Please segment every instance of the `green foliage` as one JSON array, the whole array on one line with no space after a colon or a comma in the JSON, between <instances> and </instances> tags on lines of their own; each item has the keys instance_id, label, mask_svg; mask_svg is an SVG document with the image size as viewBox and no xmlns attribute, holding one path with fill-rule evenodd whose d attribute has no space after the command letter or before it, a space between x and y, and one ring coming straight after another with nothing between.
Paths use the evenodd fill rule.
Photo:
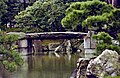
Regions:
<instances>
[{"instance_id":1,"label":"green foliage","mask_svg":"<svg viewBox=\"0 0 120 78\"><path fill-rule=\"evenodd\" d=\"M119 55L120 53L120 47L112 44L109 45L105 43L101 43L103 44L97 44L97 46L96 51L97 49L97 54L95 55L98 55L102 53L105 49L108 49L118 52Z\"/></svg>"},{"instance_id":2,"label":"green foliage","mask_svg":"<svg viewBox=\"0 0 120 78\"><path fill-rule=\"evenodd\" d=\"M104 32L99 32L98 34L93 36L93 38L97 40L99 43L103 43L110 44L112 43L112 37L108 34ZM102 40L102 41L101 42L101 40Z\"/></svg>"},{"instance_id":3,"label":"green foliage","mask_svg":"<svg viewBox=\"0 0 120 78\"><path fill-rule=\"evenodd\" d=\"M91 16L89 17L85 20L82 22L82 26L87 26L93 30L95 27L96 29L94 30L98 29L102 29L102 26L103 28L106 23L107 23L108 19L106 17L100 16Z\"/></svg>"},{"instance_id":4,"label":"green foliage","mask_svg":"<svg viewBox=\"0 0 120 78\"><path fill-rule=\"evenodd\" d=\"M5 3L6 1L5 0L1 0L0 3L0 26L2 23L2 17L3 17L6 12L7 14L7 5Z\"/></svg>"},{"instance_id":5,"label":"green foliage","mask_svg":"<svg viewBox=\"0 0 120 78\"><path fill-rule=\"evenodd\" d=\"M111 76L108 76L104 78L120 78L120 76L116 76L112 77Z\"/></svg>"},{"instance_id":6,"label":"green foliage","mask_svg":"<svg viewBox=\"0 0 120 78\"><path fill-rule=\"evenodd\" d=\"M6 69L11 71L12 72L16 70L17 68L16 63L14 62L9 62L5 60L4 62L3 60L3 64L4 64Z\"/></svg>"},{"instance_id":7,"label":"green foliage","mask_svg":"<svg viewBox=\"0 0 120 78\"><path fill-rule=\"evenodd\" d=\"M15 17L17 22L17 26L21 28L23 28L27 31L25 32L31 32L31 30L33 27L36 32L49 31L61 31L62 29L60 22L60 21L63 17L64 13L65 8L66 10L67 4L63 4L62 2L46 1L45 2L37 1L33 4L33 5L26 8L27 9L21 12Z\"/></svg>"},{"instance_id":8,"label":"green foliage","mask_svg":"<svg viewBox=\"0 0 120 78\"><path fill-rule=\"evenodd\" d=\"M16 70L17 68L23 64L23 60L21 56L16 50L17 46L14 44L17 39L18 41L18 35L9 35L3 32L0 32L0 49L1 59L0 59L2 63L7 70L11 71L11 72Z\"/></svg>"},{"instance_id":9,"label":"green foliage","mask_svg":"<svg viewBox=\"0 0 120 78\"><path fill-rule=\"evenodd\" d=\"M103 13L104 14L108 13L107 14L111 13L111 12L114 8L110 5L106 4L108 3L97 1L99 0L92 0L94 1L79 2L74 3L70 5L70 6L66 11L66 17L62 19L62 22L61 22L63 26L67 27L74 28L79 24L84 25L82 26L97 27L98 25L98 29L101 25L101 27L105 26L103 25L106 24L108 19L106 18L108 17L103 17Z\"/></svg>"},{"instance_id":10,"label":"green foliage","mask_svg":"<svg viewBox=\"0 0 120 78\"><path fill-rule=\"evenodd\" d=\"M97 49L97 54L95 55L99 55L100 54L106 49L114 50L120 54L120 47L116 45L115 46L112 42L112 37L108 34L104 32L99 32L98 34L93 36L93 37L97 42L96 51Z\"/></svg>"},{"instance_id":11,"label":"green foliage","mask_svg":"<svg viewBox=\"0 0 120 78\"><path fill-rule=\"evenodd\" d=\"M18 41L18 35L1 35L0 39L0 43L4 43L7 44L15 42L17 39Z\"/></svg>"},{"instance_id":12,"label":"green foliage","mask_svg":"<svg viewBox=\"0 0 120 78\"><path fill-rule=\"evenodd\" d=\"M118 38L117 38L119 42L119 46L120 44L120 33L118 33Z\"/></svg>"},{"instance_id":13,"label":"green foliage","mask_svg":"<svg viewBox=\"0 0 120 78\"><path fill-rule=\"evenodd\" d=\"M5 30L5 29L7 26L6 27L7 23L11 24L9 26L12 27L13 25L14 22L15 24L14 16L19 12L19 8L20 4L19 6L19 0L1 0L0 3L0 7L1 5L0 10L0 28L1 30Z\"/></svg>"},{"instance_id":14,"label":"green foliage","mask_svg":"<svg viewBox=\"0 0 120 78\"><path fill-rule=\"evenodd\" d=\"M28 0L30 1L26 0L1 0L0 5L1 6L0 9L0 24L2 24L2 26L0 28L3 30L5 30L6 26L7 23L11 24L8 26L12 27L15 23L15 19L14 21L15 18L15 15L19 14L17 13L24 9L29 5L32 5L33 4L35 0Z\"/></svg>"},{"instance_id":15,"label":"green foliage","mask_svg":"<svg viewBox=\"0 0 120 78\"><path fill-rule=\"evenodd\" d=\"M76 30L74 29L78 28L79 25L82 27L78 29L84 29L84 28L86 29L93 30L97 32L105 31L111 35L111 36L115 38L117 37L117 33L120 33L120 9L117 9L108 4L104 2L102 2L98 0L88 0L90 1L80 2L76 2L71 4L70 7L68 7L66 11L66 15L62 20L61 22L63 26L64 27L66 28Z\"/></svg>"},{"instance_id":16,"label":"green foliage","mask_svg":"<svg viewBox=\"0 0 120 78\"><path fill-rule=\"evenodd\" d=\"M7 13L4 15L3 20L5 23L5 24L9 22L12 22L14 18L14 17L19 11L20 3L19 5L19 0L7 0L6 3L7 7L8 5L7 9Z\"/></svg>"},{"instance_id":17,"label":"green foliage","mask_svg":"<svg viewBox=\"0 0 120 78\"><path fill-rule=\"evenodd\" d=\"M106 15L109 20L108 21L108 33L112 36L116 38L117 37L117 33L120 33L120 9L116 9L111 12L113 13L111 13L107 15Z\"/></svg>"}]
</instances>

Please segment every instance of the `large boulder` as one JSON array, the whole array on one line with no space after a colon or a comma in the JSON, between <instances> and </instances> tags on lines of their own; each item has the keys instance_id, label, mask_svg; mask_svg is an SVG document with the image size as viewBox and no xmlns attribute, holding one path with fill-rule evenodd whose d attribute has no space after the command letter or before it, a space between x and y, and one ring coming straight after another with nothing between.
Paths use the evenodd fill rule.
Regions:
<instances>
[{"instance_id":1,"label":"large boulder","mask_svg":"<svg viewBox=\"0 0 120 78\"><path fill-rule=\"evenodd\" d=\"M84 58L79 58L77 61L77 67L72 73L70 77L71 78L86 78L86 72L87 66L89 62L89 60L87 60Z\"/></svg>"},{"instance_id":2,"label":"large boulder","mask_svg":"<svg viewBox=\"0 0 120 78\"><path fill-rule=\"evenodd\" d=\"M103 54L101 54L97 57L95 59L91 59L87 67L86 74L88 78L91 78L91 76L94 76L94 78L104 78L104 76L115 76L120 75L120 65L119 67L120 63L120 58L117 52L115 51L110 50L106 49L106 50L101 53Z\"/></svg>"},{"instance_id":3,"label":"large boulder","mask_svg":"<svg viewBox=\"0 0 120 78\"><path fill-rule=\"evenodd\" d=\"M86 76L86 72L87 66L89 62L89 60L87 60L84 58L85 59L81 58L77 61L79 61L79 64L77 64L78 71L77 72L76 78L85 78Z\"/></svg>"},{"instance_id":4,"label":"large boulder","mask_svg":"<svg viewBox=\"0 0 120 78\"><path fill-rule=\"evenodd\" d=\"M89 60L85 58L79 58L77 62L77 66L75 70L73 71L71 77L69 78L104 78L106 76L116 76L120 75L120 57L116 51L114 51L106 49L106 50L102 52L103 53L98 56L99 57L94 57Z\"/></svg>"}]
</instances>

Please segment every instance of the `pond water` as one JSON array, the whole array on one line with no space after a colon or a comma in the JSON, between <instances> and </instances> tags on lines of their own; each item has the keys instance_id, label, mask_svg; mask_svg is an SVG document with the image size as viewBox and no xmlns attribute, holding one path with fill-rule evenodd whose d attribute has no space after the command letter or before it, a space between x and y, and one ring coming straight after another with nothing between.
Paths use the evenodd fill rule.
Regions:
<instances>
[{"instance_id":1,"label":"pond water","mask_svg":"<svg viewBox=\"0 0 120 78\"><path fill-rule=\"evenodd\" d=\"M70 60L66 57L66 56L58 58L54 56L50 57L52 56L24 56L25 61L24 65L15 72L11 74L5 74L3 75L8 75L10 76L5 76L1 78L69 78L71 74L71 73L74 69L76 66L76 62L79 57L80 56L74 55L73 54Z\"/></svg>"}]
</instances>

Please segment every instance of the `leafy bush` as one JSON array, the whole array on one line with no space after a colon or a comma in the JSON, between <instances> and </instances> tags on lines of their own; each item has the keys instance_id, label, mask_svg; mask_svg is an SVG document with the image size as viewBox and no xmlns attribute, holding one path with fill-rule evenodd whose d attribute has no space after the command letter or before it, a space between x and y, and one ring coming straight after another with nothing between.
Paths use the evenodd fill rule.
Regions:
<instances>
[{"instance_id":1,"label":"leafy bush","mask_svg":"<svg viewBox=\"0 0 120 78\"><path fill-rule=\"evenodd\" d=\"M120 78L120 76L110 77L112 76L108 76L104 78Z\"/></svg>"},{"instance_id":2,"label":"leafy bush","mask_svg":"<svg viewBox=\"0 0 120 78\"><path fill-rule=\"evenodd\" d=\"M100 53L102 52L106 49L114 50L119 53L117 54L120 54L120 47L116 45L115 46L112 42L112 37L108 34L104 32L99 32L98 34L93 36L94 40L95 39L97 43L96 49L97 51L96 55L102 54Z\"/></svg>"},{"instance_id":3,"label":"leafy bush","mask_svg":"<svg viewBox=\"0 0 120 78\"><path fill-rule=\"evenodd\" d=\"M1 63L4 67L6 69L12 72L16 70L17 68L23 64L23 60L21 56L16 50L17 46L13 43L15 43L15 41L17 41L19 36L17 35L11 35L13 34L9 35L3 32L0 32L0 51L1 59L0 57Z\"/></svg>"}]
</instances>

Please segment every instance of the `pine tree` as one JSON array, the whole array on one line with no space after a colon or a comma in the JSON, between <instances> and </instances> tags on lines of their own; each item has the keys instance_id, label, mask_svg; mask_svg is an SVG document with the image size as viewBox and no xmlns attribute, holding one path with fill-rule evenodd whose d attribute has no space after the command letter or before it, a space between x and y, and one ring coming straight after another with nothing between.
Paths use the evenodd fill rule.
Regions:
<instances>
[{"instance_id":1,"label":"pine tree","mask_svg":"<svg viewBox=\"0 0 120 78\"><path fill-rule=\"evenodd\" d=\"M10 23L10 27L12 27L12 24L14 20L14 16L17 15L20 10L19 8L20 6L19 0L8 0L6 3L8 7L7 9L7 13L5 14L4 19L3 19L5 23L9 23L8 22Z\"/></svg>"},{"instance_id":2,"label":"pine tree","mask_svg":"<svg viewBox=\"0 0 120 78\"><path fill-rule=\"evenodd\" d=\"M0 3L0 26L3 22L2 19L4 15L7 11L7 5L5 4L5 0L1 0Z\"/></svg>"}]
</instances>

